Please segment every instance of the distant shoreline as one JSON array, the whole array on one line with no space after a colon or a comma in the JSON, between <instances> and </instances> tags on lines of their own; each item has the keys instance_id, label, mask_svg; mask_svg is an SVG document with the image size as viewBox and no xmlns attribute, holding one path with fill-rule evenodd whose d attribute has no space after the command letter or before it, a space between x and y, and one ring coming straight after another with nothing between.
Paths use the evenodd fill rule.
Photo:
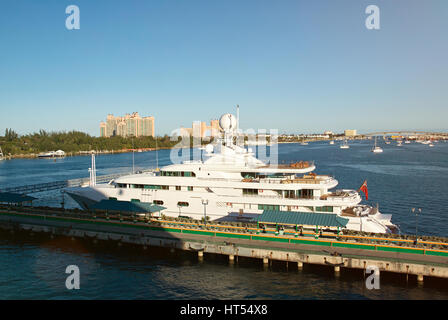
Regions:
<instances>
[{"instance_id":1,"label":"distant shoreline","mask_svg":"<svg viewBox=\"0 0 448 320\"><path fill-rule=\"evenodd\" d=\"M141 148L139 149L126 149L114 150L108 151L110 150L100 151L85 151L69 152L65 153L65 157L69 157L78 156L86 156L90 155L94 152L96 154L116 154L136 152L142 151L140 152L155 151L157 148ZM28 154L22 154L8 155L4 155L5 160L16 159L39 159L39 154L33 153ZM173 149L177 147L160 147L156 150ZM53 159L64 158L64 157L49 157L41 159Z\"/></svg>"},{"instance_id":2,"label":"distant shoreline","mask_svg":"<svg viewBox=\"0 0 448 320\"><path fill-rule=\"evenodd\" d=\"M108 150L103 150L97 151L93 150L87 151L65 152L65 157L69 157L78 156L86 156L91 155L94 151L96 155L97 154L116 154L136 152L142 151L141 152L155 151L157 148L139 148L135 149L130 149ZM39 153L30 153L28 154L24 154L4 155L5 160L18 159L39 159ZM175 149L188 148L192 149L194 147L183 147L174 146L170 147L158 147L157 150ZM302 141L279 141L275 144L286 144L299 143ZM326 141L331 139L308 140L304 140L308 142ZM53 159L64 158L64 157L47 157L42 159Z\"/></svg>"}]
</instances>

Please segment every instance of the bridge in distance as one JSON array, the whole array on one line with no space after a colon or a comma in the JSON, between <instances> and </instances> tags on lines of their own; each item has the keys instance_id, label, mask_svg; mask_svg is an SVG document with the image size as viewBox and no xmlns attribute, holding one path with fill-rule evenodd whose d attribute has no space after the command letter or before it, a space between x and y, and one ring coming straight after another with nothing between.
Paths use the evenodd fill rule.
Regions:
<instances>
[{"instance_id":1,"label":"bridge in distance","mask_svg":"<svg viewBox=\"0 0 448 320\"><path fill-rule=\"evenodd\" d=\"M416 131L384 131L382 132L364 133L359 135L368 136L374 136L395 135L401 135L408 136L412 135L427 136L437 136L448 137L448 132L436 132Z\"/></svg>"}]
</instances>

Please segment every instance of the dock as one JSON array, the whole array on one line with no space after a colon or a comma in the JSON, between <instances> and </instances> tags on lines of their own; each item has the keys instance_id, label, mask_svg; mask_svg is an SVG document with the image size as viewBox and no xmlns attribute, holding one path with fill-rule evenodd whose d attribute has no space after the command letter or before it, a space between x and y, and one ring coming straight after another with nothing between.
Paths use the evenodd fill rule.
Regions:
<instances>
[{"instance_id":1,"label":"dock","mask_svg":"<svg viewBox=\"0 0 448 320\"><path fill-rule=\"evenodd\" d=\"M152 247L164 247L172 251L181 250L193 252L200 260L206 259L209 254L228 256L229 263L234 263L240 257L259 259L265 266L275 261L282 261L292 268L302 269L306 265L323 265L334 269L336 276L343 269L356 269L365 270L375 266L382 272L412 275L419 283L423 283L425 277L448 279L448 239L440 238L435 241L422 238L417 242L406 238L386 237L385 235L367 236L345 234L303 232L299 233L292 231L279 233L276 229L261 229L255 224L202 222L185 219L178 219L162 217L156 218L147 218L136 215L112 215L105 213L95 213L78 210L66 210L55 208L45 208L18 206L0 206L0 228L12 234L19 232L38 233L49 237L62 236L74 239L78 238L96 243L103 241L118 245L129 244L141 246L144 251Z\"/></svg>"}]
</instances>

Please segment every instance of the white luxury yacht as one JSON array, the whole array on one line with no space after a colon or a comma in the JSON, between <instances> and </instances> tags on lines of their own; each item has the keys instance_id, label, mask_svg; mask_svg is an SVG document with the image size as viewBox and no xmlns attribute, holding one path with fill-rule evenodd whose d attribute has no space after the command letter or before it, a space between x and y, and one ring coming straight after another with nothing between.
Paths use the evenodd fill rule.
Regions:
<instances>
[{"instance_id":1,"label":"white luxury yacht","mask_svg":"<svg viewBox=\"0 0 448 320\"><path fill-rule=\"evenodd\" d=\"M268 164L256 158L251 149L246 149L234 144L233 140L237 127L238 120L231 114L226 114L221 117L219 122L225 136L214 145L208 145L205 149L206 161L185 161L179 164L166 165L157 172L134 174L120 177L105 184L92 183L87 187L67 188L66 192L85 209L104 199L115 199L125 201L138 201L157 204L165 207L161 214L174 217L186 216L201 220L205 211L210 220L227 221L232 220L241 221L249 221L265 210L275 210L280 215L285 211L308 213L330 213L339 215L349 219L346 229L370 232L386 233L396 231L396 226L391 223L391 215L382 215L377 208L366 205L360 205L361 195L355 190L341 190L329 191L337 186L338 181L331 176L314 174L315 164L308 161L302 161L286 165Z\"/></svg>"}]
</instances>

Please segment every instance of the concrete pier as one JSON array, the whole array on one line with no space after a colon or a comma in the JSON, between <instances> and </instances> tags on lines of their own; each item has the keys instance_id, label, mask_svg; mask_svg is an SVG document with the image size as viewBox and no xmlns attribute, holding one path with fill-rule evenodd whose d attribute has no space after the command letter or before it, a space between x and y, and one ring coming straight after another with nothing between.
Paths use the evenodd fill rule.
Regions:
<instances>
[{"instance_id":1,"label":"concrete pier","mask_svg":"<svg viewBox=\"0 0 448 320\"><path fill-rule=\"evenodd\" d=\"M118 246L125 244L141 245L143 249L153 246L196 252L199 260L203 259L205 253L210 253L228 256L229 262L234 261L237 256L260 259L265 267L273 260L297 263L298 270L302 269L304 264L313 265L324 265L334 268L334 273L339 273L341 268L366 270L366 268L376 266L380 271L416 275L419 283L423 282L424 277L436 277L448 279L448 261L443 250L431 252L425 249L425 254L414 254L415 249L410 248L402 251L384 250L363 249L339 246L339 242L335 242L325 246L316 244L313 239L303 243L293 243L286 238L273 236L255 240L256 235L230 237L236 233L230 234L227 238L223 232L218 237L217 232L200 229L186 229L186 230L152 224L113 221L99 218L95 220L89 219L58 217L54 215L41 216L11 212L0 211L0 228L16 233L21 230L26 230L33 233L44 233L77 239L93 238L98 241L115 241Z\"/></svg>"}]
</instances>

